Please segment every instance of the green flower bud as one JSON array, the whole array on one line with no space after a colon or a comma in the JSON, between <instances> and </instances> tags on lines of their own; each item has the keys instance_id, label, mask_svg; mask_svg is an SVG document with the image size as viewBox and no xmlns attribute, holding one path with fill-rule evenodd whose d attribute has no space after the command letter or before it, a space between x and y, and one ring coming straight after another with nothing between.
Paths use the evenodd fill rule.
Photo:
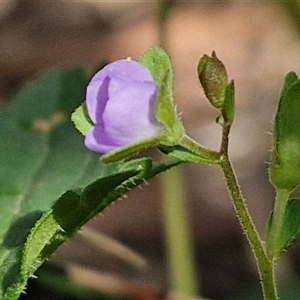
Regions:
<instances>
[{"instance_id":1,"label":"green flower bud","mask_svg":"<svg viewBox=\"0 0 300 300\"><path fill-rule=\"evenodd\" d=\"M198 66L198 74L200 82L204 90L206 96L210 102L215 108L222 109L225 99L226 90L229 83L227 73L225 67L221 61L217 57L215 52L213 51L211 57L204 55L200 60Z\"/></svg>"},{"instance_id":2,"label":"green flower bud","mask_svg":"<svg viewBox=\"0 0 300 300\"><path fill-rule=\"evenodd\" d=\"M291 191L299 185L300 181L300 81L295 73L291 72L285 77L285 81L282 90L278 110L275 118L274 129L274 142L272 154L272 158L269 172L270 178L274 186L278 189L283 189Z\"/></svg>"}]
</instances>

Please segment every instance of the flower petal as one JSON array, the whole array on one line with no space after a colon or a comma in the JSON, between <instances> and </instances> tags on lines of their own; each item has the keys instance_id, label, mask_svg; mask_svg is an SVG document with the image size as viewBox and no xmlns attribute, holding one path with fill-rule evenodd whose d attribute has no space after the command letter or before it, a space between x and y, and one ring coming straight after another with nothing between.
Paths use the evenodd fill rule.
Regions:
<instances>
[{"instance_id":1,"label":"flower petal","mask_svg":"<svg viewBox=\"0 0 300 300\"><path fill-rule=\"evenodd\" d=\"M86 98L86 104L90 119L92 120L94 124L100 123L102 119L102 114L104 110L106 103L108 100L108 87L110 79L107 75L101 81L97 82L92 80L87 87Z\"/></svg>"},{"instance_id":2,"label":"flower petal","mask_svg":"<svg viewBox=\"0 0 300 300\"><path fill-rule=\"evenodd\" d=\"M90 118L96 124L101 122L102 113L108 100L108 86L110 79L115 76L122 76L125 78L131 79L135 81L153 81L152 77L150 73L147 68L135 61L128 59L122 59L109 64L99 71L95 75L88 84L86 94L86 103Z\"/></svg>"},{"instance_id":3,"label":"flower petal","mask_svg":"<svg viewBox=\"0 0 300 300\"><path fill-rule=\"evenodd\" d=\"M104 133L116 144L123 146L143 140L151 138L159 134L163 127L155 118L156 102L158 88L156 84L152 82L144 82L128 80L119 76L116 76L111 79L109 86L109 100L106 105L103 115Z\"/></svg>"},{"instance_id":4,"label":"flower petal","mask_svg":"<svg viewBox=\"0 0 300 300\"><path fill-rule=\"evenodd\" d=\"M91 150L97 152L102 153L106 153L120 147L119 145L115 145L111 140L109 140L103 131L103 129L101 125L97 125L93 127L92 127L85 136L85 140L84 142L86 147Z\"/></svg>"}]
</instances>

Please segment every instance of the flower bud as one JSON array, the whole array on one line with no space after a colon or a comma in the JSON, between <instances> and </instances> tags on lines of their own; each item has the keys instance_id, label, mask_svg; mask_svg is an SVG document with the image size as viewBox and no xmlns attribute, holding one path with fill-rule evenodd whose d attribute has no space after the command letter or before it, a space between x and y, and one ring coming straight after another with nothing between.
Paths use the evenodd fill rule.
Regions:
<instances>
[{"instance_id":1,"label":"flower bud","mask_svg":"<svg viewBox=\"0 0 300 300\"><path fill-rule=\"evenodd\" d=\"M200 82L204 90L206 96L210 102L215 108L222 109L225 99L225 95L227 87L229 83L227 73L225 67L221 61L217 57L215 52L213 51L211 57L204 55L200 60L198 66L198 74Z\"/></svg>"},{"instance_id":2,"label":"flower bud","mask_svg":"<svg viewBox=\"0 0 300 300\"><path fill-rule=\"evenodd\" d=\"M88 114L94 125L85 135L85 145L92 151L103 153L107 153L125 146L154 138L160 134L163 129L163 125L158 122L155 116L155 111L157 99L158 87L147 68L140 63L129 59L124 59L113 62L102 69L92 78L87 87L86 99L86 103Z\"/></svg>"},{"instance_id":3,"label":"flower bud","mask_svg":"<svg viewBox=\"0 0 300 300\"><path fill-rule=\"evenodd\" d=\"M173 84L172 67L170 59L166 52L161 49L152 47L142 57L139 62L129 58L118 60L107 65L93 76L86 89L86 102L73 113L72 118L77 128L85 137L85 144L88 149L103 154L101 158L102 162L111 162L123 159L139 151L150 147L162 145L169 146L177 145L184 135L184 128L176 111L176 107L173 102Z\"/></svg>"}]
</instances>

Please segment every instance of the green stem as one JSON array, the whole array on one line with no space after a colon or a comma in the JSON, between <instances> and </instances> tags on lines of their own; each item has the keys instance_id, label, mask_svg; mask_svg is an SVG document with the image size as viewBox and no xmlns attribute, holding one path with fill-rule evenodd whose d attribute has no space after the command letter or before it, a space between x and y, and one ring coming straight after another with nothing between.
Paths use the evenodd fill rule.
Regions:
<instances>
[{"instance_id":1,"label":"green stem","mask_svg":"<svg viewBox=\"0 0 300 300\"><path fill-rule=\"evenodd\" d=\"M261 240L250 215L245 201L243 197L228 155L229 135L231 126L224 124L223 129L222 140L220 152L221 157L220 161L220 165L223 171L233 204L237 216L241 225L242 229L245 234L254 253L257 264L263 292L265 300L279 300L276 287L274 273L274 262L268 258L262 240Z\"/></svg>"},{"instance_id":2,"label":"green stem","mask_svg":"<svg viewBox=\"0 0 300 300\"><path fill-rule=\"evenodd\" d=\"M259 271L260 278L265 300L279 300L275 284L274 273L274 266L273 262L269 260L266 253L262 242L251 218L249 213L245 202L243 198L235 176L230 162L228 156L224 155L221 160L221 167L225 176L228 188L230 192L234 207L239 220L243 230L246 235L252 249L255 255Z\"/></svg>"},{"instance_id":3,"label":"green stem","mask_svg":"<svg viewBox=\"0 0 300 300\"><path fill-rule=\"evenodd\" d=\"M279 299L276 288L274 274L274 262L268 258L266 251L253 222L242 194L228 156L228 140L230 130L230 126L223 125L223 131L221 148L219 153L214 153L216 160L218 157L218 163L222 168L235 210L237 217L253 251L256 259L262 286L264 297L265 300L277 300ZM193 153L203 156L206 150L191 139L185 138L184 145L189 144L189 149L193 149ZM210 150L207 154L211 155Z\"/></svg>"},{"instance_id":4,"label":"green stem","mask_svg":"<svg viewBox=\"0 0 300 300\"><path fill-rule=\"evenodd\" d=\"M273 0L274 3L281 5L285 9L288 14L290 19L293 23L299 35L300 33L300 9L299 4L297 0L281 1Z\"/></svg>"},{"instance_id":5,"label":"green stem","mask_svg":"<svg viewBox=\"0 0 300 300\"><path fill-rule=\"evenodd\" d=\"M166 49L167 47L167 20L170 13L172 9L175 5L176 4L176 0L160 0L159 3L158 21L159 29L159 43L161 47Z\"/></svg>"},{"instance_id":6,"label":"green stem","mask_svg":"<svg viewBox=\"0 0 300 300\"><path fill-rule=\"evenodd\" d=\"M193 298L197 295L198 287L197 275L192 244L192 239L190 227L188 223L188 216L185 204L185 198L183 194L181 168L175 168L162 175L163 209L166 240L166 245L170 270L172 290L176 292ZM161 47L167 49L167 18L172 8L175 4L176 0L160 0L159 5L159 35Z\"/></svg>"},{"instance_id":7,"label":"green stem","mask_svg":"<svg viewBox=\"0 0 300 300\"><path fill-rule=\"evenodd\" d=\"M189 136L185 135L180 142L180 145L184 147L184 148L188 150L192 153L199 156L199 157L203 159L207 159L208 162L211 163L219 164L220 162L220 155L218 152L212 151L200 145L195 141L191 138Z\"/></svg>"},{"instance_id":8,"label":"green stem","mask_svg":"<svg viewBox=\"0 0 300 300\"><path fill-rule=\"evenodd\" d=\"M290 194L290 191L286 190L277 190L275 205L273 213L271 226L268 237L267 242L267 252L268 256L271 260L275 260L281 252L277 252L277 246L280 236L281 229L283 228L284 217L288 198Z\"/></svg>"},{"instance_id":9,"label":"green stem","mask_svg":"<svg viewBox=\"0 0 300 300\"><path fill-rule=\"evenodd\" d=\"M166 242L168 259L170 271L172 291L186 296L193 297L197 296L198 286L197 275L192 242L192 237L189 222L188 213L186 207L185 199L183 191L183 180L181 172L181 168L175 168L162 175L163 208Z\"/></svg>"}]
</instances>

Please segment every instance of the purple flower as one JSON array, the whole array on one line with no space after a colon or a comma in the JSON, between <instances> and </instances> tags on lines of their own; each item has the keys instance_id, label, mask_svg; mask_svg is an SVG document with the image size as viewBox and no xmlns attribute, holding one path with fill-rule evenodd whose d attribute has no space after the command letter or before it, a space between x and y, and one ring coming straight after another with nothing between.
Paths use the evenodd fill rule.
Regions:
<instances>
[{"instance_id":1,"label":"purple flower","mask_svg":"<svg viewBox=\"0 0 300 300\"><path fill-rule=\"evenodd\" d=\"M158 122L155 116L158 87L154 81L148 69L140 63L129 59L123 59L114 62L106 66L93 77L87 87L86 99L86 103L88 114L94 125L87 133L85 137L85 144L90 150L102 153L106 153L116 149L146 140L151 139L158 135L163 130L163 125Z\"/></svg>"}]
</instances>

